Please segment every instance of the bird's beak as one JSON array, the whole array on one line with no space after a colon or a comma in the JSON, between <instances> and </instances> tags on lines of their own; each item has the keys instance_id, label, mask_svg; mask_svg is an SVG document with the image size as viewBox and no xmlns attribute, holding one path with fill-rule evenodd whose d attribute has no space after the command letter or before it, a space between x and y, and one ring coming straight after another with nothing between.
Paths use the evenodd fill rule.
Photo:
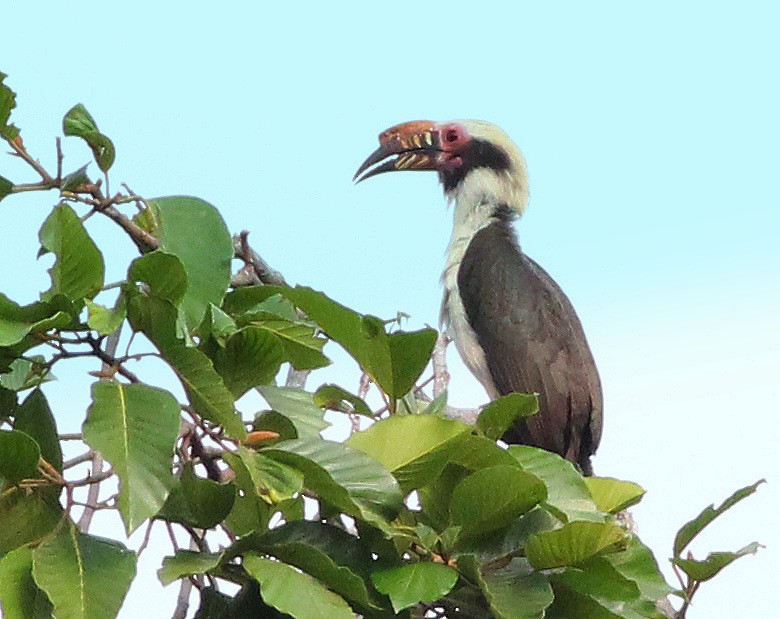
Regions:
<instances>
[{"instance_id":1,"label":"bird's beak","mask_svg":"<svg viewBox=\"0 0 780 619\"><path fill-rule=\"evenodd\" d=\"M370 177L390 171L413 170L435 170L442 154L439 134L436 123L432 121L413 121L391 127L379 135L380 146L364 161L355 174L353 178L358 183ZM373 165L382 163L372 169Z\"/></svg>"}]
</instances>

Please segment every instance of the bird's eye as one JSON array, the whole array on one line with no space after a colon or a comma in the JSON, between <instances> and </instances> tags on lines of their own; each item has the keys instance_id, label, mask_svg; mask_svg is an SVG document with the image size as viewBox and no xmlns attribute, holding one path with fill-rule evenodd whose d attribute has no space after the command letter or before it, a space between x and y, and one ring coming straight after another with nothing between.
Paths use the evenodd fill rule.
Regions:
<instances>
[{"instance_id":1,"label":"bird's eye","mask_svg":"<svg viewBox=\"0 0 780 619\"><path fill-rule=\"evenodd\" d=\"M446 137L446 141L449 142L455 142L458 140L459 136L457 131L453 129L452 129L447 132Z\"/></svg>"}]
</instances>

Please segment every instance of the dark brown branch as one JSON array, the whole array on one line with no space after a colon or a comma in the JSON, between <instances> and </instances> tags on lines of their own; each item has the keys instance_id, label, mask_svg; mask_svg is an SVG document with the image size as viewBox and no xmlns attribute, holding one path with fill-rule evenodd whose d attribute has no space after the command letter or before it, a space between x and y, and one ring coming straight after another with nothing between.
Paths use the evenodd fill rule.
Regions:
<instances>
[{"instance_id":1,"label":"dark brown branch","mask_svg":"<svg viewBox=\"0 0 780 619\"><path fill-rule=\"evenodd\" d=\"M266 261L255 252L250 246L248 240L249 231L245 230L238 234L233 236L233 240L235 257L241 259L247 266L251 268L252 274L258 279L260 283L272 285L287 285L286 281L281 273L271 268ZM242 281L252 278L245 273L241 277L242 269L237 276ZM241 285L248 285L246 282Z\"/></svg>"}]
</instances>

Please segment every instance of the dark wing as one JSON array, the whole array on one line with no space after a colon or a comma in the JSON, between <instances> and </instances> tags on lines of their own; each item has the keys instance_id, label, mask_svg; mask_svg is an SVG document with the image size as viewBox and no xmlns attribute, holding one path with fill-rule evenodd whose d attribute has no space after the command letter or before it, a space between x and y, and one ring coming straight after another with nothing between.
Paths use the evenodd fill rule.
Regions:
<instances>
[{"instance_id":1,"label":"dark wing","mask_svg":"<svg viewBox=\"0 0 780 619\"><path fill-rule=\"evenodd\" d=\"M502 395L514 392L535 392L539 394L540 412L507 431L503 438L507 443L537 446L557 453L576 463L585 474L591 474L590 457L596 450L601 436L603 400L599 376L580 322L569 300L550 276L535 262L523 254L516 241L509 222L498 220L477 232L467 249L458 272L458 287L468 319L486 356L487 364L497 391Z\"/></svg>"}]
</instances>

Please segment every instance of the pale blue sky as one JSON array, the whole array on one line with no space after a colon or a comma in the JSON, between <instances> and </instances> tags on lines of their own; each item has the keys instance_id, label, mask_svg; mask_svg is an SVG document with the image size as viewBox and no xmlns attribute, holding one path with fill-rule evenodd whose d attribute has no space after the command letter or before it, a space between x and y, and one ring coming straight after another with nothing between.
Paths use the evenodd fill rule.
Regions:
<instances>
[{"instance_id":1,"label":"pale blue sky","mask_svg":"<svg viewBox=\"0 0 780 619\"><path fill-rule=\"evenodd\" d=\"M351 176L386 126L411 119L481 118L499 124L515 139L528 160L532 199L518 230L523 247L555 277L576 304L601 370L606 399L605 435L595 463L597 473L636 480L649 490L635 514L641 534L664 565L676 528L706 505L763 476L771 481L694 548L699 551L736 549L756 539L770 546L757 556L743 559L698 593L690 619L742 616L769 617L776 609L770 595L780 566L777 533L780 341L780 207L778 196L778 10L772 2L709 2L389 3L258 8L260 3L137 2L109 3L30 3L3 13L15 26L0 40L0 67L19 96L14 118L30 151L51 166L62 116L75 102L83 102L118 149L111 178L148 197L186 192L211 201L221 210L231 230L250 229L254 246L292 282L310 284L360 311L390 317L400 310L411 315L410 328L438 321L439 278L451 220L433 174L389 174L354 187ZM37 231L51 202L41 195L3 201L2 291L28 302L47 286L46 265L35 262ZM175 588L159 589L150 571L166 548L141 563L147 576L132 592L122 617L169 616ZM121 280L130 245L106 222L91 221L91 229L116 256L108 278ZM453 404L481 404L484 395L450 350ZM89 399L60 382L48 391L65 428ZM65 168L74 169L91 159L82 143L67 139ZM22 183L34 178L12 158L2 158L0 174ZM311 380L335 380L355 388L351 366L343 364Z\"/></svg>"}]
</instances>

